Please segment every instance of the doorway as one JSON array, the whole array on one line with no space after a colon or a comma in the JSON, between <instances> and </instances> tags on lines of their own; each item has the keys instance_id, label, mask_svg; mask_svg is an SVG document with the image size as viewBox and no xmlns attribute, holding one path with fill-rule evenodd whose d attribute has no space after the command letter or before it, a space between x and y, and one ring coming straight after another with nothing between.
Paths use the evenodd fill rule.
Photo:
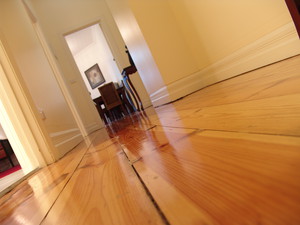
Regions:
<instances>
[{"instance_id":1,"label":"doorway","mask_svg":"<svg viewBox=\"0 0 300 225\"><path fill-rule=\"evenodd\" d=\"M23 172L19 162L3 129L0 123L0 192L5 189L12 184L17 180L18 180L24 176L24 172Z\"/></svg>"},{"instance_id":2,"label":"doorway","mask_svg":"<svg viewBox=\"0 0 300 225\"><path fill-rule=\"evenodd\" d=\"M78 68L86 86L90 94L92 99L94 99L100 96L98 89L99 86L104 83L114 82L120 84L122 79L121 74L118 68L109 45L104 34L100 24L97 23L75 32L65 35L65 39L72 54L76 64ZM93 83L89 77L89 73L93 68L97 68L97 73L103 75L104 82Z\"/></svg>"},{"instance_id":3,"label":"doorway","mask_svg":"<svg viewBox=\"0 0 300 225\"><path fill-rule=\"evenodd\" d=\"M22 95L17 96L17 92L22 90L17 79L16 72L9 59L1 40L0 41L0 123L5 133L5 138L3 144L5 148L12 148L15 156L22 169L20 174L8 183L6 183L5 188L16 182L24 176L30 173L39 167L45 165L45 161L39 150L38 145L29 126L28 120L26 118L23 111L28 105L21 107L20 102L27 102L26 96ZM8 154L10 154L8 150Z\"/></svg>"}]
</instances>

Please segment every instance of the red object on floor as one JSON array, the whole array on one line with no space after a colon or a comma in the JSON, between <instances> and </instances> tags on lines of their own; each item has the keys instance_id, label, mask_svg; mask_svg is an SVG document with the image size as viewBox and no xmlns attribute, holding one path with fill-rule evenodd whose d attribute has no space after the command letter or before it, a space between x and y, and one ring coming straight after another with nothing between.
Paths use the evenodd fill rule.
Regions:
<instances>
[{"instance_id":1,"label":"red object on floor","mask_svg":"<svg viewBox=\"0 0 300 225\"><path fill-rule=\"evenodd\" d=\"M8 175L17 171L21 169L21 166L19 165L17 166L16 166L0 173L0 178L2 178Z\"/></svg>"}]
</instances>

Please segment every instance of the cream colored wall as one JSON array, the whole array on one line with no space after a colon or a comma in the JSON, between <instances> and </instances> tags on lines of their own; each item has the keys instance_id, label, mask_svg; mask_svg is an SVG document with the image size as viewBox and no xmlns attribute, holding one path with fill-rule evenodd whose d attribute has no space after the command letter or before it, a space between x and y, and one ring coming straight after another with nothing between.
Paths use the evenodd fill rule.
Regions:
<instances>
[{"instance_id":1,"label":"cream colored wall","mask_svg":"<svg viewBox=\"0 0 300 225\"><path fill-rule=\"evenodd\" d=\"M120 29L124 39L139 36L145 40L166 86L161 88L150 96L155 105L179 98L206 86L254 69L300 53L298 40L287 8L283 0L262 0L244 1L230 0L226 1L206 0L168 0L164 1L158 0L149 1L145 0L106 0ZM131 46L138 46L137 42ZM146 86L148 81L145 78Z\"/></svg>"},{"instance_id":2,"label":"cream colored wall","mask_svg":"<svg viewBox=\"0 0 300 225\"><path fill-rule=\"evenodd\" d=\"M256 0L246 1L228 0L224 1L208 0L170 0L168 1L176 19L175 21L179 26L182 33L198 63L198 67L202 68L219 60L236 51L241 48L246 46L267 34L284 25L292 21L284 0ZM207 59L203 63L203 58Z\"/></svg>"},{"instance_id":3,"label":"cream colored wall","mask_svg":"<svg viewBox=\"0 0 300 225\"><path fill-rule=\"evenodd\" d=\"M27 14L21 1L15 0L4 0L0 2L0 26L3 33L3 39L5 39L5 48L11 53L10 56L15 64L15 70L21 74L20 81L24 80L35 105L36 109L42 111L45 117L40 123L45 129L47 133L46 135L50 136L53 143L56 147L54 151L55 158L59 158L81 141L82 137L75 121L54 76L50 66L34 30L31 22ZM71 134L66 136L64 140L58 140L61 132L72 130ZM64 144L68 141L69 145ZM43 133L43 130L38 131Z\"/></svg>"},{"instance_id":4,"label":"cream colored wall","mask_svg":"<svg viewBox=\"0 0 300 225\"><path fill-rule=\"evenodd\" d=\"M243 1L231 0L227 1L197 0L170 0L166 1L156 0L151 1L129 0L130 6L156 61L166 83L170 83L187 75L213 63L221 59L291 21L291 18L283 0L263 0Z\"/></svg>"},{"instance_id":5,"label":"cream colored wall","mask_svg":"<svg viewBox=\"0 0 300 225\"><path fill-rule=\"evenodd\" d=\"M96 0L76 0L78 1L68 0L63 1L55 0L47 0L43 1L35 0L29 0L36 13L38 20L52 50L57 59L67 85L80 113L80 117L85 125L86 127L92 126L99 117L94 105L93 104L72 56L64 39L64 35L68 34L77 30L98 22L100 23L115 57L120 71L127 65L128 61L126 58L124 44L117 28L104 0L94 1ZM144 88L138 91L145 91Z\"/></svg>"},{"instance_id":6,"label":"cream colored wall","mask_svg":"<svg viewBox=\"0 0 300 225\"><path fill-rule=\"evenodd\" d=\"M141 0L129 0L129 5L139 25L145 39L148 45L165 83L168 84L180 79L184 75L189 75L198 70L196 62L193 57L192 52L185 37L177 23L176 18L169 5L168 1L155 0L149 1Z\"/></svg>"},{"instance_id":7,"label":"cream colored wall","mask_svg":"<svg viewBox=\"0 0 300 225\"><path fill-rule=\"evenodd\" d=\"M141 78L149 95L154 106L167 102L168 101L161 102L159 100L162 95L167 94L166 88L160 72L151 52L138 23L133 14L130 8L129 2L126 0L106 0L106 2L109 7L110 11L127 46L138 70ZM153 98L157 98L157 102L153 102ZM159 93L163 90L163 94Z\"/></svg>"}]
</instances>

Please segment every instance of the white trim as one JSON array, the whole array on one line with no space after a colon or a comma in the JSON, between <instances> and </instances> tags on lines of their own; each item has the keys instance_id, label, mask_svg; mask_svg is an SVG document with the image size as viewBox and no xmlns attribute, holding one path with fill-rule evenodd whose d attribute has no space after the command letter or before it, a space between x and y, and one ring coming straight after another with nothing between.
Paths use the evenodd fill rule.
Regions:
<instances>
[{"instance_id":1,"label":"white trim","mask_svg":"<svg viewBox=\"0 0 300 225\"><path fill-rule=\"evenodd\" d=\"M75 137L82 136L80 130L76 128L72 128L74 129L70 129L53 133L50 133L49 137L50 136L53 142L55 147L60 146L63 144L67 143L69 140L73 140ZM72 149L73 145L71 148L65 149L68 150ZM81 137L81 141L83 138Z\"/></svg>"},{"instance_id":2,"label":"white trim","mask_svg":"<svg viewBox=\"0 0 300 225\"><path fill-rule=\"evenodd\" d=\"M72 149L77 145L83 140L82 134L78 128L74 128L66 130L65 130L53 133L50 133L50 136L54 144L58 151L58 157L60 158Z\"/></svg>"},{"instance_id":3,"label":"white trim","mask_svg":"<svg viewBox=\"0 0 300 225\"><path fill-rule=\"evenodd\" d=\"M300 54L300 43L296 31L292 22L291 22L283 26L235 52L207 67L172 83L167 85L171 101L187 95L207 86L215 83L261 67L287 58L296 55ZM167 102L168 93L166 93L166 88L162 88L150 96L153 101Z\"/></svg>"},{"instance_id":4,"label":"white trim","mask_svg":"<svg viewBox=\"0 0 300 225\"><path fill-rule=\"evenodd\" d=\"M71 151L69 150L72 149L78 145L78 144L82 142L83 138L81 133L76 133L78 134L73 134L73 135L67 138L65 136L60 142L56 143L55 142L55 147L56 147L59 153L58 157L61 158L67 153Z\"/></svg>"},{"instance_id":5,"label":"white trim","mask_svg":"<svg viewBox=\"0 0 300 225\"><path fill-rule=\"evenodd\" d=\"M89 134L95 131L104 127L104 125L103 125L95 122L91 124L87 126L86 125L86 129Z\"/></svg>"},{"instance_id":6,"label":"white trim","mask_svg":"<svg viewBox=\"0 0 300 225\"><path fill-rule=\"evenodd\" d=\"M79 137L80 137L80 142L82 138L82 136L80 133L76 135L74 135L71 137L67 139L63 139L65 140L59 143L55 144L55 147L59 148L59 147L63 145L68 144L72 141L72 142Z\"/></svg>"},{"instance_id":7,"label":"white trim","mask_svg":"<svg viewBox=\"0 0 300 225\"><path fill-rule=\"evenodd\" d=\"M50 134L50 137L53 137L51 138L63 135L68 134L71 132L79 131L79 129L77 128L72 128L74 129L64 130L66 131L61 131L53 133Z\"/></svg>"},{"instance_id":8,"label":"white trim","mask_svg":"<svg viewBox=\"0 0 300 225\"><path fill-rule=\"evenodd\" d=\"M150 98L154 107L157 106L170 102L168 90L166 86L165 86L161 88L155 92L151 94L150 93Z\"/></svg>"},{"instance_id":9,"label":"white trim","mask_svg":"<svg viewBox=\"0 0 300 225\"><path fill-rule=\"evenodd\" d=\"M145 100L143 101L142 99L143 106L144 108L148 108L148 107L152 106L152 103L150 99L149 100Z\"/></svg>"}]
</instances>

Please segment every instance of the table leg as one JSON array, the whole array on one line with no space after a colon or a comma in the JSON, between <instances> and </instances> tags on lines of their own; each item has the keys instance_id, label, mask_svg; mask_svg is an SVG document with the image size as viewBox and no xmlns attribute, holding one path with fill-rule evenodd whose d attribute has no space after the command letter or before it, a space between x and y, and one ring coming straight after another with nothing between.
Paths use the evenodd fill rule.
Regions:
<instances>
[{"instance_id":1,"label":"table leg","mask_svg":"<svg viewBox=\"0 0 300 225\"><path fill-rule=\"evenodd\" d=\"M140 111L139 103L138 102L135 95L132 90L132 89L129 84L128 82L129 78L127 75L123 75L123 82L126 88L134 99L134 100L136 104L137 108L136 110ZM134 104L133 106L135 107Z\"/></svg>"},{"instance_id":2,"label":"table leg","mask_svg":"<svg viewBox=\"0 0 300 225\"><path fill-rule=\"evenodd\" d=\"M135 88L130 79L130 76L128 76L128 80L129 84L133 90L133 91L138 99L139 106L138 109L140 106L141 110L144 110L142 102Z\"/></svg>"}]
</instances>

